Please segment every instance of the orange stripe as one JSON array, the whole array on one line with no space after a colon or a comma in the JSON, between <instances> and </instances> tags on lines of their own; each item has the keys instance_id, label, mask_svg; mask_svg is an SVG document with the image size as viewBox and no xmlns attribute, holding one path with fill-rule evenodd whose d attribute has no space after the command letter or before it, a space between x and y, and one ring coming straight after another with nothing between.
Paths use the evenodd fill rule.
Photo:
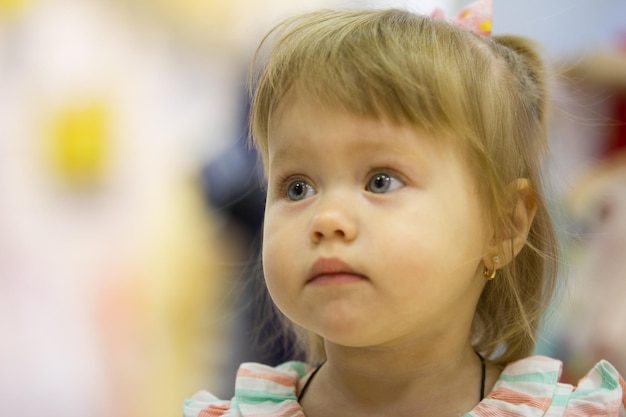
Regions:
<instances>
[{"instance_id":1,"label":"orange stripe","mask_svg":"<svg viewBox=\"0 0 626 417\"><path fill-rule=\"evenodd\" d=\"M484 403L479 403L477 407L471 413L481 417L524 417L524 415L502 409L496 406L491 405Z\"/></svg>"},{"instance_id":2,"label":"orange stripe","mask_svg":"<svg viewBox=\"0 0 626 417\"><path fill-rule=\"evenodd\" d=\"M306 417L303 412L301 406L296 402L291 401L282 407L278 410L274 412L258 414L250 414L246 417Z\"/></svg>"},{"instance_id":3,"label":"orange stripe","mask_svg":"<svg viewBox=\"0 0 626 417\"><path fill-rule=\"evenodd\" d=\"M296 385L297 381L292 377L284 375L270 373L264 372L257 372L249 370L244 368L242 369L240 368L237 373L237 377L244 377L259 378L265 380L271 381L284 386L288 387L292 387Z\"/></svg>"},{"instance_id":4,"label":"orange stripe","mask_svg":"<svg viewBox=\"0 0 626 417\"><path fill-rule=\"evenodd\" d=\"M212 404L207 408L201 411L198 415L198 417L219 417L223 416L225 412L229 410L229 405L214 405Z\"/></svg>"},{"instance_id":5,"label":"orange stripe","mask_svg":"<svg viewBox=\"0 0 626 417\"><path fill-rule=\"evenodd\" d=\"M610 402L602 404L596 404L588 403L573 407L566 408L563 417L585 417L589 416L600 417L607 417L619 415L620 402L618 399Z\"/></svg>"},{"instance_id":6,"label":"orange stripe","mask_svg":"<svg viewBox=\"0 0 626 417\"><path fill-rule=\"evenodd\" d=\"M507 388L498 388L489 395L489 398L503 401L511 404L520 405L527 405L546 411L551 403L552 398L541 397L537 397L526 394Z\"/></svg>"}]
</instances>

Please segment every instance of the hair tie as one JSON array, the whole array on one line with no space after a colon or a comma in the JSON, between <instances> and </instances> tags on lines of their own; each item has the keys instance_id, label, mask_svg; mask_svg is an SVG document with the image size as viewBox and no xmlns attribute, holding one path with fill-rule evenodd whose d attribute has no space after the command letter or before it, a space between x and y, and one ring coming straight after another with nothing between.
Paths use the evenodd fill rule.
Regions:
<instances>
[{"instance_id":1,"label":"hair tie","mask_svg":"<svg viewBox=\"0 0 626 417\"><path fill-rule=\"evenodd\" d=\"M474 32L482 36L490 36L492 31L492 23L493 9L492 0L477 0L463 8L451 22L457 26ZM445 18L443 10L437 7L431 14L430 17L435 18Z\"/></svg>"}]
</instances>

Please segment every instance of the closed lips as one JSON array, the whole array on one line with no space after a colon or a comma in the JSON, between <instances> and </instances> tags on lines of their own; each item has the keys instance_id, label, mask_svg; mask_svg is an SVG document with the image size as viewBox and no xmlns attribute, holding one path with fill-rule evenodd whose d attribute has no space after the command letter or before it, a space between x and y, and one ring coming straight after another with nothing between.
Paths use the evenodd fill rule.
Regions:
<instances>
[{"instance_id":1,"label":"closed lips","mask_svg":"<svg viewBox=\"0 0 626 417\"><path fill-rule=\"evenodd\" d=\"M310 269L308 283L322 277L327 277L332 278L333 276L340 277L351 277L361 279L365 279L366 277L356 271L348 264L338 258L318 258Z\"/></svg>"}]
</instances>

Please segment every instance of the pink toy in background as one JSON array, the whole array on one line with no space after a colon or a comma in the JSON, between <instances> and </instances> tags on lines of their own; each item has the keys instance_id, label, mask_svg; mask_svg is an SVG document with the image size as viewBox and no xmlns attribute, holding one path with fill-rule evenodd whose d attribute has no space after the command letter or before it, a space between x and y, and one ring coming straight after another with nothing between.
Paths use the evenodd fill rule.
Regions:
<instances>
[{"instance_id":1,"label":"pink toy in background","mask_svg":"<svg viewBox=\"0 0 626 417\"><path fill-rule=\"evenodd\" d=\"M474 32L482 36L490 36L492 31L492 25L493 7L492 0L478 0L463 8L458 14L455 19L451 20L452 23L458 26ZM445 15L442 9L438 8L431 13L431 18L445 18Z\"/></svg>"}]
</instances>

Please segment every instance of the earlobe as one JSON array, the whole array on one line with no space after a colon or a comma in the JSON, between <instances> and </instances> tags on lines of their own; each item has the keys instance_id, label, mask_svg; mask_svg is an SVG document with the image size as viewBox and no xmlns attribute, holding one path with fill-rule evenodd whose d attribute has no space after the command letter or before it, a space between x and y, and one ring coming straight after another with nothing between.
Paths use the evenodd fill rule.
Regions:
<instances>
[{"instance_id":1,"label":"earlobe","mask_svg":"<svg viewBox=\"0 0 626 417\"><path fill-rule=\"evenodd\" d=\"M497 254L500 260L498 267L502 267L512 261L526 244L528 236L536 211L536 204L535 195L531 187L529 179L523 178L519 178L508 185L505 190L506 197L505 206L509 220L504 226L502 235L493 237L492 244L488 253L483 261L485 264L491 261L491 257Z\"/></svg>"}]
</instances>

